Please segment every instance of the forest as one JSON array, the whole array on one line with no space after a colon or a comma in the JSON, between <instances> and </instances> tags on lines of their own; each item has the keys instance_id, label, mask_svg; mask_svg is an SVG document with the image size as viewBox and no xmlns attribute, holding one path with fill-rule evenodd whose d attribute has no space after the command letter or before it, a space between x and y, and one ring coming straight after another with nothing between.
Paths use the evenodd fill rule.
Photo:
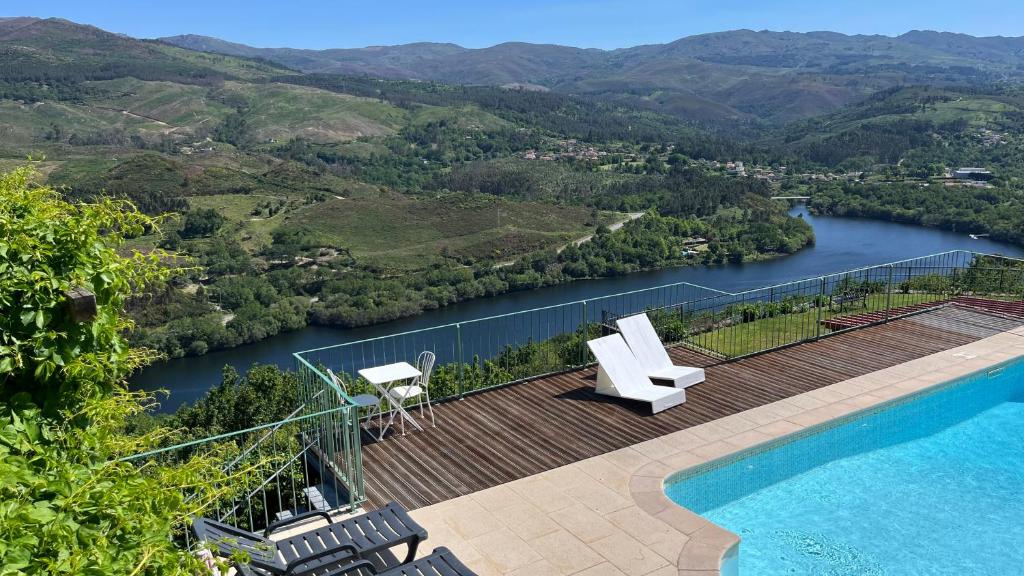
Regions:
<instances>
[{"instance_id":1,"label":"forest","mask_svg":"<svg viewBox=\"0 0 1024 576\"><path fill-rule=\"evenodd\" d=\"M967 188L936 185L922 186L918 184L853 184L822 186L815 188L809 207L813 212L828 215L871 218L938 228L968 234L987 234L995 240L1024 245L1024 199L1019 192L998 188Z\"/></svg>"}]
</instances>

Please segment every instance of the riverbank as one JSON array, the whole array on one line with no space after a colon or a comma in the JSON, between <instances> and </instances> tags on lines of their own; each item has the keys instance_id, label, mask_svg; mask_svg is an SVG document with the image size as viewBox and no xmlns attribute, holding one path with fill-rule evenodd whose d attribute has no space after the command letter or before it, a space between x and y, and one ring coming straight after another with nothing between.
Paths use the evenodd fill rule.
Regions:
<instances>
[{"instance_id":1,"label":"riverbank","mask_svg":"<svg viewBox=\"0 0 1024 576\"><path fill-rule=\"evenodd\" d=\"M792 255L760 262L667 268L608 278L580 281L543 288L466 301L401 320L359 328L345 329L314 326L276 336L260 343L212 353L205 356L161 362L136 375L131 381L133 388L150 390L168 389L172 396L163 404L170 411L183 402L191 402L220 381L223 366L230 365L243 372L254 363L274 364L286 369L295 368L292 352L467 321L478 318L561 304L681 282L687 282L733 292L870 265L952 250L974 250L980 252L998 252L1017 257L1024 257L1024 249L983 239L971 240L968 236L920 227L861 219L849 219L815 216L798 206L789 213L803 216L815 230L816 243Z\"/></svg>"},{"instance_id":2,"label":"riverbank","mask_svg":"<svg viewBox=\"0 0 1024 576\"><path fill-rule=\"evenodd\" d=\"M938 183L916 183L860 184L837 188L831 187L816 191L808 203L808 209L814 214L827 216L865 218L910 224L961 233L987 236L996 241L1010 243L1020 246L1024 245L1024 204L1018 192L1003 186L984 187L945 186Z\"/></svg>"},{"instance_id":3,"label":"riverbank","mask_svg":"<svg viewBox=\"0 0 1024 576\"><path fill-rule=\"evenodd\" d=\"M649 213L644 219L634 218L617 231L602 228L587 243L566 245L562 251L546 250L518 260L509 267L439 265L402 275L384 275L357 265L334 266L330 258L308 267L294 265L268 271L218 276L205 286L204 298L183 299L173 290L151 305L138 308L138 328L131 337L135 345L154 349L172 358L201 356L209 352L254 343L312 325L351 329L399 320L471 300L601 278L617 277L675 266L759 260L778 252L793 253L813 242L813 230L806 223L762 199L751 199L749 208L724 208L707 218L680 218ZM237 314L225 323L224 310ZM190 305L195 313L185 313Z\"/></svg>"}]
</instances>

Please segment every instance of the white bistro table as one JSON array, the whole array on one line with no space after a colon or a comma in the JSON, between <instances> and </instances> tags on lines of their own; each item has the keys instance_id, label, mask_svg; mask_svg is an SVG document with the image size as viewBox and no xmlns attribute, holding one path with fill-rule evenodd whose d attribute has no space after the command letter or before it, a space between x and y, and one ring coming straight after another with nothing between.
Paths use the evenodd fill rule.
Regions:
<instances>
[{"instance_id":1,"label":"white bistro table","mask_svg":"<svg viewBox=\"0 0 1024 576\"><path fill-rule=\"evenodd\" d=\"M413 417L403 407L401 401L394 398L390 392L390 384L420 376L422 372L405 361L391 364L358 370L359 375L372 384L387 400L391 410L391 416L380 434L381 439L393 422L395 413L400 414L402 418L409 422L418 430L424 430Z\"/></svg>"}]
</instances>

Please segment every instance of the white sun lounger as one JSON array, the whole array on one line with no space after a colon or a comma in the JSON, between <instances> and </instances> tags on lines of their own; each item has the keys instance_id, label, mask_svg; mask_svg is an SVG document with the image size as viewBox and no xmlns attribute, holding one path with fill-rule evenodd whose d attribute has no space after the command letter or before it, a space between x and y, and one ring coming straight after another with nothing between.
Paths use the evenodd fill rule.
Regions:
<instances>
[{"instance_id":1,"label":"white sun lounger","mask_svg":"<svg viewBox=\"0 0 1024 576\"><path fill-rule=\"evenodd\" d=\"M654 414L685 402L685 390L654 385L645 374L643 369L620 335L616 334L589 341L587 344L599 363L596 392L601 394L649 403Z\"/></svg>"},{"instance_id":2,"label":"white sun lounger","mask_svg":"<svg viewBox=\"0 0 1024 576\"><path fill-rule=\"evenodd\" d=\"M644 369L647 376L657 384L671 385L682 389L705 381L705 371L701 368L674 365L646 313L632 316L618 319L616 323L630 349Z\"/></svg>"}]
</instances>

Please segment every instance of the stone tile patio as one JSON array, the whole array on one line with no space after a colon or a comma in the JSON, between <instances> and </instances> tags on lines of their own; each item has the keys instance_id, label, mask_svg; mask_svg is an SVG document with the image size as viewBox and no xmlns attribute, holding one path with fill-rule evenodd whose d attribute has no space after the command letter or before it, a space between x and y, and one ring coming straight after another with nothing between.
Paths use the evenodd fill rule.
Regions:
<instances>
[{"instance_id":1,"label":"stone tile patio","mask_svg":"<svg viewBox=\"0 0 1024 576\"><path fill-rule=\"evenodd\" d=\"M481 576L500 575L529 576L699 576L717 574L724 555L735 552L740 538L668 500L663 489L665 481L677 472L936 385L1024 355L1024 326L992 337L786 399L522 479L413 511L411 515L427 529L431 537L421 549L425 555L435 546L447 546Z\"/></svg>"}]
</instances>

